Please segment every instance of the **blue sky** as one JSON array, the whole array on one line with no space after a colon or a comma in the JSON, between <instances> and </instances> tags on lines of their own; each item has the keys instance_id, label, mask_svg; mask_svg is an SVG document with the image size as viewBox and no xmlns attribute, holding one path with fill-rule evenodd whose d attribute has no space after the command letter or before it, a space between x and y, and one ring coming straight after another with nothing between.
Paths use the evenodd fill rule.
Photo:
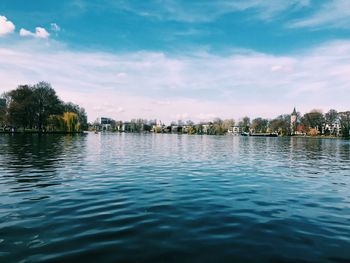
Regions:
<instances>
[{"instance_id":1,"label":"blue sky","mask_svg":"<svg viewBox=\"0 0 350 263\"><path fill-rule=\"evenodd\" d=\"M295 105L302 113L316 108L326 111L332 108L347 110L350 86L350 0L239 0L195 1L155 0L151 1L65 0L58 1L36 0L1 0L0 5L0 63L1 93L14 88L19 84L30 83L45 80L51 83L62 99L73 101L86 108L91 122L98 114L124 120L138 117L159 119L169 121L178 119L207 120L217 117L238 119L246 115L253 117L261 116L271 118L283 113L289 113Z\"/></svg>"}]
</instances>

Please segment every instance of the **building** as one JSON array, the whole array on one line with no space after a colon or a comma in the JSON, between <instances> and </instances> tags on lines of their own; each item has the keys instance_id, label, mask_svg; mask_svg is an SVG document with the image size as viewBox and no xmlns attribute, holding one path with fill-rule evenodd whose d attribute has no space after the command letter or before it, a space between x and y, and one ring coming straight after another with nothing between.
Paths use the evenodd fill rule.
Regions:
<instances>
[{"instance_id":1,"label":"building","mask_svg":"<svg viewBox=\"0 0 350 263\"><path fill-rule=\"evenodd\" d=\"M121 128L121 132L135 132L136 130L136 124L132 122L123 122Z\"/></svg>"},{"instance_id":2,"label":"building","mask_svg":"<svg viewBox=\"0 0 350 263\"><path fill-rule=\"evenodd\" d=\"M290 125L291 135L295 135L297 130L297 113L295 107L294 107L293 111L290 117Z\"/></svg>"},{"instance_id":3,"label":"building","mask_svg":"<svg viewBox=\"0 0 350 263\"><path fill-rule=\"evenodd\" d=\"M324 123L324 125L322 127L322 133L328 135L340 136L341 132L341 125L340 120L338 117L334 122Z\"/></svg>"},{"instance_id":4,"label":"building","mask_svg":"<svg viewBox=\"0 0 350 263\"><path fill-rule=\"evenodd\" d=\"M234 125L236 126L231 126L228 130L227 132L234 135L240 135L243 131L243 127L239 126L238 126Z\"/></svg>"},{"instance_id":5,"label":"building","mask_svg":"<svg viewBox=\"0 0 350 263\"><path fill-rule=\"evenodd\" d=\"M99 117L95 122L94 126L95 130L106 131L112 130L111 129L111 127L112 119L105 117Z\"/></svg>"},{"instance_id":6,"label":"building","mask_svg":"<svg viewBox=\"0 0 350 263\"><path fill-rule=\"evenodd\" d=\"M210 134L211 130L212 130L212 126L213 126L211 122L207 123L203 123L202 126L202 133L205 134Z\"/></svg>"}]
</instances>

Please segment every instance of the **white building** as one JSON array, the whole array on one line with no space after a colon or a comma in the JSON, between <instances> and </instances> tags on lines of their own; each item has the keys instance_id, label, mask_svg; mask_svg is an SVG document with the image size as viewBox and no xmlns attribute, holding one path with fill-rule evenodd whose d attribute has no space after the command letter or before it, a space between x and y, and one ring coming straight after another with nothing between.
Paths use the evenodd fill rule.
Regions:
<instances>
[{"instance_id":1,"label":"white building","mask_svg":"<svg viewBox=\"0 0 350 263\"><path fill-rule=\"evenodd\" d=\"M112 119L105 117L99 117L95 122L95 129L98 130L106 131L111 130L111 125Z\"/></svg>"}]
</instances>

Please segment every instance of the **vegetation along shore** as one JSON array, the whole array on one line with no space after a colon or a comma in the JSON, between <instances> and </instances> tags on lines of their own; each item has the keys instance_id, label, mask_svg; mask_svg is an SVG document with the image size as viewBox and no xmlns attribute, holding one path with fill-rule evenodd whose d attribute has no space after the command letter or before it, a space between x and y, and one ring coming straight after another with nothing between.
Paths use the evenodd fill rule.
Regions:
<instances>
[{"instance_id":1,"label":"vegetation along shore","mask_svg":"<svg viewBox=\"0 0 350 263\"><path fill-rule=\"evenodd\" d=\"M350 138L350 111L339 112L333 109L324 114L319 110L313 110L303 115L294 108L292 114L283 114L273 119L267 119L259 117L252 119L245 117L236 122L233 118L224 120L217 118L208 122L195 123L190 120L182 120L174 121L168 125L160 121L155 120L135 119L128 121L119 121L106 117L100 117L92 123L87 123L87 115L84 108L71 102L64 102L60 100L55 91L48 82L40 82L34 85L20 85L15 89L0 95L0 133L80 133L87 130L95 131L130 132L136 133L143 132L166 133L197 134L219 135L230 134L235 134L249 136L307 136L340 137Z\"/></svg>"},{"instance_id":2,"label":"vegetation along shore","mask_svg":"<svg viewBox=\"0 0 350 263\"><path fill-rule=\"evenodd\" d=\"M88 129L87 116L85 110L77 105L70 102L67 103L60 100L55 91L48 82L39 82L33 86L27 85L20 85L15 89L3 94L0 99L0 131L5 132L11 132L18 133L22 132L31 133L78 133Z\"/></svg>"}]
</instances>

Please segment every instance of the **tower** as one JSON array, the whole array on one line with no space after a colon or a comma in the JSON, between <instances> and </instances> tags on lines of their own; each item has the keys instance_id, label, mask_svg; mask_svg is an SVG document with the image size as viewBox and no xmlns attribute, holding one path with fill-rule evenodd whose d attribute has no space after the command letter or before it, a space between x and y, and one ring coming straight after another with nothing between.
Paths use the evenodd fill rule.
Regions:
<instances>
[{"instance_id":1,"label":"tower","mask_svg":"<svg viewBox=\"0 0 350 263\"><path fill-rule=\"evenodd\" d=\"M297 113L295 107L294 108L294 109L290 117L291 133L291 135L294 135L296 131L297 117Z\"/></svg>"}]
</instances>

